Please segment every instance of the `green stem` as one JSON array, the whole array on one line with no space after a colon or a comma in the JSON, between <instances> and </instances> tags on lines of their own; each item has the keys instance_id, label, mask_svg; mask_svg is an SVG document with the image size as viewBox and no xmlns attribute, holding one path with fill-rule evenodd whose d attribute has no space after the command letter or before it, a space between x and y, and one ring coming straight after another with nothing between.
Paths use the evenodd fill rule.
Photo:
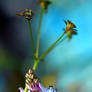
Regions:
<instances>
[{"instance_id":1,"label":"green stem","mask_svg":"<svg viewBox=\"0 0 92 92\"><path fill-rule=\"evenodd\" d=\"M27 92L28 88L26 87L25 86L24 92Z\"/></svg>"},{"instance_id":2,"label":"green stem","mask_svg":"<svg viewBox=\"0 0 92 92\"><path fill-rule=\"evenodd\" d=\"M64 35L65 33L65 32L59 37L60 38L56 40L45 52L41 55L39 59L41 59L39 60L43 59L44 55L45 57L50 51L51 53L51 51L56 45Z\"/></svg>"},{"instance_id":3,"label":"green stem","mask_svg":"<svg viewBox=\"0 0 92 92\"><path fill-rule=\"evenodd\" d=\"M39 63L39 60L35 60L34 63L33 70L35 71Z\"/></svg>"},{"instance_id":4,"label":"green stem","mask_svg":"<svg viewBox=\"0 0 92 92\"><path fill-rule=\"evenodd\" d=\"M34 61L33 70L35 71L40 61L38 58L39 54L38 56L39 52L40 40L40 33L42 21L43 13L44 13L44 9L42 8L41 7L41 12L40 17L38 29L37 42L36 52L35 55L36 59Z\"/></svg>"},{"instance_id":5,"label":"green stem","mask_svg":"<svg viewBox=\"0 0 92 92\"><path fill-rule=\"evenodd\" d=\"M27 19L29 28L30 35L32 43L33 52L35 55L35 47L33 37L33 33L32 32L30 20Z\"/></svg>"},{"instance_id":6,"label":"green stem","mask_svg":"<svg viewBox=\"0 0 92 92\"><path fill-rule=\"evenodd\" d=\"M41 12L40 19L39 23L38 30L37 42L36 53L36 57L38 58L39 51L40 39L40 33L42 21L42 18L44 10L45 9L41 8Z\"/></svg>"}]
</instances>

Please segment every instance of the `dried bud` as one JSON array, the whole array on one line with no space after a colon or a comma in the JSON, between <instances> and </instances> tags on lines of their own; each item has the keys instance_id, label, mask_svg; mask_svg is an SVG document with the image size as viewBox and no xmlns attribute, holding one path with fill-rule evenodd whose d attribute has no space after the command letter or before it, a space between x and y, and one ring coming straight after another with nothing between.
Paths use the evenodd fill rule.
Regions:
<instances>
[{"instance_id":1,"label":"dried bud","mask_svg":"<svg viewBox=\"0 0 92 92\"><path fill-rule=\"evenodd\" d=\"M39 82L38 78L34 78L33 82L36 84Z\"/></svg>"},{"instance_id":2,"label":"dried bud","mask_svg":"<svg viewBox=\"0 0 92 92\"><path fill-rule=\"evenodd\" d=\"M37 77L35 75L33 69L28 69L30 70L26 73L25 78L26 76L26 85L28 88L29 89L33 91L34 90L38 90L39 89L40 90L39 86L38 88L39 82L39 81Z\"/></svg>"},{"instance_id":3,"label":"dried bud","mask_svg":"<svg viewBox=\"0 0 92 92\"><path fill-rule=\"evenodd\" d=\"M27 10L29 9L25 9L25 10L19 13L16 13L16 15L20 16L24 16L25 18L29 20L32 19L33 13L31 9Z\"/></svg>"},{"instance_id":4,"label":"dried bud","mask_svg":"<svg viewBox=\"0 0 92 92\"><path fill-rule=\"evenodd\" d=\"M46 0L40 0L40 4L43 9L45 9L45 12L47 12L48 6L52 3L50 1Z\"/></svg>"},{"instance_id":5,"label":"dried bud","mask_svg":"<svg viewBox=\"0 0 92 92\"><path fill-rule=\"evenodd\" d=\"M78 31L74 28L76 28L75 24L68 20L66 21L64 21L66 25L65 32L66 33L67 33L69 39L73 38L72 37L72 35L76 35L78 33L75 31Z\"/></svg>"}]
</instances>

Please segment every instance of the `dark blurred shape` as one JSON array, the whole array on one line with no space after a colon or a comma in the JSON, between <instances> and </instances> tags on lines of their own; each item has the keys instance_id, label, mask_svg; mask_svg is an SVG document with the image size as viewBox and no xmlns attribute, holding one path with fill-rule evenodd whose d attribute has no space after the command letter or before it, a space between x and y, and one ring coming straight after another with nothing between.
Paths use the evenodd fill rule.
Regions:
<instances>
[{"instance_id":1,"label":"dark blurred shape","mask_svg":"<svg viewBox=\"0 0 92 92\"><path fill-rule=\"evenodd\" d=\"M20 87L24 87L24 82L25 78L24 80L22 73L18 71L8 71L3 75L7 76L6 84L8 88L7 92L18 92L18 88Z\"/></svg>"}]
</instances>

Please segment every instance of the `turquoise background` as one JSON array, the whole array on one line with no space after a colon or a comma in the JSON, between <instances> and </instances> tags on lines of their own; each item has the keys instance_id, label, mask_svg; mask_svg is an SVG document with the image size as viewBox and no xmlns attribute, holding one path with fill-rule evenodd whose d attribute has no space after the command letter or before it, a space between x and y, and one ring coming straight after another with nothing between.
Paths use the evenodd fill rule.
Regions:
<instances>
[{"instance_id":1,"label":"turquoise background","mask_svg":"<svg viewBox=\"0 0 92 92\"><path fill-rule=\"evenodd\" d=\"M42 24L41 30L40 49L40 55L55 41L60 37L63 32L63 28L67 27L66 26L64 22L64 20L68 20L68 19L74 23L77 27L76 29L78 30L78 35L74 36L73 37L70 41L67 39L65 40L55 48L54 48L52 52L47 55L44 60L44 62L41 62L36 72L40 79L47 74L51 74L53 73L58 76L57 77L56 82L56 86L59 92L62 90L65 92L92 92L92 86L91 88L92 82L92 30L92 0L51 0L52 2L48 9L48 13L44 14ZM24 75L28 70L28 69L32 67L33 63L32 53L32 49L30 41L30 37L26 20L25 20L21 17L16 16L15 14L25 9L26 8L31 8L33 11L35 15L33 17L32 22L32 26L34 37L35 43L36 45L36 40L38 24L39 20L40 12L39 0L14 0L16 1L10 0L1 0L0 3L2 12L1 13L3 16L6 25L4 25L5 29L1 28L0 29L1 33L0 48L0 58L1 56L0 63L0 89L4 92L10 92L15 91L13 92L18 92L17 88L21 86L24 87ZM3 34L6 34L6 37L5 35L3 36ZM15 81L11 82L9 82L13 80ZM3 30L7 30L8 31L3 31ZM4 33L2 34L2 30ZM3 22L0 23L3 24Z\"/></svg>"}]
</instances>

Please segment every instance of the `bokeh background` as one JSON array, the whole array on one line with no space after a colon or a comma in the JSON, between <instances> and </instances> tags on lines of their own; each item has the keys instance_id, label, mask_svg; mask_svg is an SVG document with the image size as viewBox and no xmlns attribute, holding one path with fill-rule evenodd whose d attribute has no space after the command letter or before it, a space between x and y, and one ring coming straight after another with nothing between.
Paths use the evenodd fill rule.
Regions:
<instances>
[{"instance_id":1,"label":"bokeh background","mask_svg":"<svg viewBox=\"0 0 92 92\"><path fill-rule=\"evenodd\" d=\"M36 71L37 77L38 75L40 79L45 87L49 85L51 86L51 85L58 89L58 92L92 92L92 0L51 0L52 2L48 9L48 13L44 14L42 24L41 30L40 49L40 54L42 54L63 32L63 28L65 27L64 20L68 19L75 23L77 27L78 33L78 35L73 37L72 41L65 40L57 47L50 53L45 57L43 62L40 63ZM25 8L32 9L34 13L34 15L31 24L32 22L32 27L35 43L36 44L37 35L38 23L39 23L40 9L39 0L0 0L0 92L19 92L18 87L23 87L24 89L25 74L28 70L30 68L33 66L33 56L32 49L28 27L27 21L22 17L20 17L16 16L16 13L21 11L25 9Z\"/></svg>"}]
</instances>

